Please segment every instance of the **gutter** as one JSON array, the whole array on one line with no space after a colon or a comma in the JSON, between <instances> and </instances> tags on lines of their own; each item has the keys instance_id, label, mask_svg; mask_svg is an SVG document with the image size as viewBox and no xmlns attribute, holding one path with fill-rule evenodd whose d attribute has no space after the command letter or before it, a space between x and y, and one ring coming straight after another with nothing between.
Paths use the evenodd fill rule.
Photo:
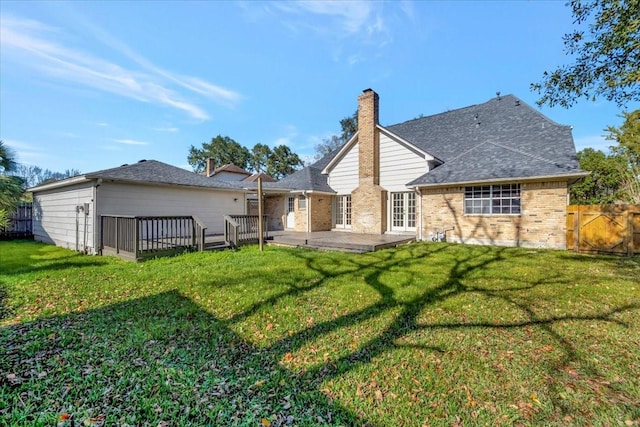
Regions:
<instances>
[{"instance_id":1,"label":"gutter","mask_svg":"<svg viewBox=\"0 0 640 427\"><path fill-rule=\"evenodd\" d=\"M497 183L522 182L547 181L568 181L574 178L574 182L591 174L588 172L579 172L581 173L576 173L564 175L552 175L529 177L498 178L492 179L477 180L442 183L417 184L413 185L407 185L408 188L437 188L457 186Z\"/></svg>"}]
</instances>

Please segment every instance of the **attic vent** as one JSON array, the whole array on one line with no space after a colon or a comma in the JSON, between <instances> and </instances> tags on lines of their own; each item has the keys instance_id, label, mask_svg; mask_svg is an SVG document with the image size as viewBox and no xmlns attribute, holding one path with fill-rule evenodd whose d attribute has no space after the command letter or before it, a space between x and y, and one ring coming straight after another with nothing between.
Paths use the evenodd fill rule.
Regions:
<instances>
[{"instance_id":1,"label":"attic vent","mask_svg":"<svg viewBox=\"0 0 640 427\"><path fill-rule=\"evenodd\" d=\"M147 161L146 159L142 159L137 162L139 163L143 163Z\"/></svg>"},{"instance_id":2,"label":"attic vent","mask_svg":"<svg viewBox=\"0 0 640 427\"><path fill-rule=\"evenodd\" d=\"M520 106L520 100L517 100L516 98L515 102L515 106Z\"/></svg>"}]
</instances>

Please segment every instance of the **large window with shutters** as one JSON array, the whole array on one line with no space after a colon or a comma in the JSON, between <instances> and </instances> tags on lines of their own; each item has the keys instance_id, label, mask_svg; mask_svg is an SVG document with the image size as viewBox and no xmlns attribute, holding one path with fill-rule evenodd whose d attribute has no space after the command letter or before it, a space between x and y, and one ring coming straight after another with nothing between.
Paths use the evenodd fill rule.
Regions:
<instances>
[{"instance_id":1,"label":"large window with shutters","mask_svg":"<svg viewBox=\"0 0 640 427\"><path fill-rule=\"evenodd\" d=\"M520 184L506 184L504 185L470 186L465 188L464 208L465 214L479 214L492 215L521 214L521 195Z\"/></svg>"}]
</instances>

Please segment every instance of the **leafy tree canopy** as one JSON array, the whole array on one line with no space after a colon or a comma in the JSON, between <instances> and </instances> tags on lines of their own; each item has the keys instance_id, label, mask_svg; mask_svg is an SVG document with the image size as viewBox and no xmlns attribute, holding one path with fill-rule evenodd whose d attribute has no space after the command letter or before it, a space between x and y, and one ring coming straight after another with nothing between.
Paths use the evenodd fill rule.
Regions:
<instances>
[{"instance_id":1,"label":"leafy tree canopy","mask_svg":"<svg viewBox=\"0 0 640 427\"><path fill-rule=\"evenodd\" d=\"M212 158L216 166L220 166L232 163L244 169L248 168L249 162L251 156L248 149L227 136L218 135L208 143L203 143L200 149L196 148L192 145L189 150L188 162L193 168L195 172L200 173L205 171L207 159Z\"/></svg>"},{"instance_id":2,"label":"leafy tree canopy","mask_svg":"<svg viewBox=\"0 0 640 427\"><path fill-rule=\"evenodd\" d=\"M620 156L614 154L608 155L601 151L590 148L587 148L577 153L579 163L582 170L591 172L591 174L582 179L579 183L573 185L570 190L570 194L571 204L607 204L614 203L620 200L620 189L622 178L621 172L624 166L624 159Z\"/></svg>"},{"instance_id":3,"label":"leafy tree canopy","mask_svg":"<svg viewBox=\"0 0 640 427\"><path fill-rule=\"evenodd\" d=\"M0 228L6 228L9 224L9 216L15 209L24 191L24 183L22 179L18 177L9 175L14 172L18 165L15 159L15 154L4 142L0 140Z\"/></svg>"},{"instance_id":4,"label":"leafy tree canopy","mask_svg":"<svg viewBox=\"0 0 640 427\"><path fill-rule=\"evenodd\" d=\"M273 149L271 155L267 158L266 165L266 174L271 176L276 179L280 179L295 172L299 168L303 166L303 162L296 153L292 152L288 146L284 145L279 145Z\"/></svg>"},{"instance_id":5,"label":"leafy tree canopy","mask_svg":"<svg viewBox=\"0 0 640 427\"><path fill-rule=\"evenodd\" d=\"M640 110L623 113L624 123L618 128L610 126L606 129L609 133L607 139L616 141L618 145L612 147L612 151L618 156L622 158L620 192L623 199L631 203L640 204Z\"/></svg>"},{"instance_id":6,"label":"leafy tree canopy","mask_svg":"<svg viewBox=\"0 0 640 427\"><path fill-rule=\"evenodd\" d=\"M192 145L189 150L188 161L196 173L205 171L207 158L212 158L216 166L220 166L232 163L244 169L258 173L262 172L279 179L296 171L303 163L297 154L291 151L289 147L281 145L272 149L266 144L258 143L250 150L228 137L219 135L207 143L203 143L201 149L197 149Z\"/></svg>"},{"instance_id":7,"label":"leafy tree canopy","mask_svg":"<svg viewBox=\"0 0 640 427\"><path fill-rule=\"evenodd\" d=\"M571 8L575 23L579 28L563 37L566 53L574 58L574 64L561 66L553 71L545 71L541 82L531 84L531 89L542 96L537 103L541 106L545 104L552 106L558 104L566 108L570 107L580 98L593 99L602 97L623 107L627 102L640 100L640 0L572 0L568 3ZM588 24L588 31L582 28Z\"/></svg>"},{"instance_id":8,"label":"leafy tree canopy","mask_svg":"<svg viewBox=\"0 0 640 427\"><path fill-rule=\"evenodd\" d=\"M619 145L611 148L616 152L627 157L630 162L640 166L640 110L636 110L632 112L624 112L621 117L624 118L623 124L618 128L611 126L607 127L606 131L608 132L607 139L616 141Z\"/></svg>"}]
</instances>

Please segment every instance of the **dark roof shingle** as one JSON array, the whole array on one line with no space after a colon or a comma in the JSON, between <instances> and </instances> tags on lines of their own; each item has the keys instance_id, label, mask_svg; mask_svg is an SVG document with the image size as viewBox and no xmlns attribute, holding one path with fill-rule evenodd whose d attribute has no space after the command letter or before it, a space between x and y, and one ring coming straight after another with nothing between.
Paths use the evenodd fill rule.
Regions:
<instances>
[{"instance_id":1,"label":"dark roof shingle","mask_svg":"<svg viewBox=\"0 0 640 427\"><path fill-rule=\"evenodd\" d=\"M199 187L229 189L241 189L243 185L239 182L228 182L220 180L215 180L178 167L154 160L147 160L136 163L85 174L86 178L93 179L98 178L119 181L190 186Z\"/></svg>"}]
</instances>

